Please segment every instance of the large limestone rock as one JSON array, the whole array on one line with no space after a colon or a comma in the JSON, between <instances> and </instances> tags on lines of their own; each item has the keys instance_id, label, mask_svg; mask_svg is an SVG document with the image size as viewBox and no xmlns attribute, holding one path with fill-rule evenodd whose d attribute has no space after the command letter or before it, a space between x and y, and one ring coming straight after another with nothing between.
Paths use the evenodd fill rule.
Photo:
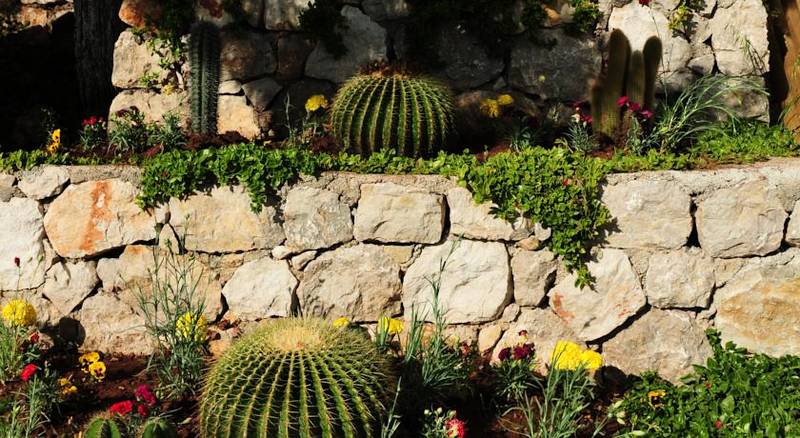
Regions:
<instances>
[{"instance_id":1,"label":"large limestone rock","mask_svg":"<svg viewBox=\"0 0 800 438\"><path fill-rule=\"evenodd\" d=\"M283 87L273 79L268 77L247 83L243 87L246 97L258 111L263 111L269 107L271 103Z\"/></svg>"},{"instance_id":2,"label":"large limestone rock","mask_svg":"<svg viewBox=\"0 0 800 438\"><path fill-rule=\"evenodd\" d=\"M264 20L266 29L271 30L292 30L299 28L299 17L301 12L307 9L312 0L293 0L267 1L261 0L265 3L264 10Z\"/></svg>"},{"instance_id":3,"label":"large limestone rock","mask_svg":"<svg viewBox=\"0 0 800 438\"><path fill-rule=\"evenodd\" d=\"M0 173L0 202L6 202L10 200L13 196L14 190L14 186L17 180L15 176L10 174Z\"/></svg>"},{"instance_id":4,"label":"large limestone rock","mask_svg":"<svg viewBox=\"0 0 800 438\"><path fill-rule=\"evenodd\" d=\"M503 71L505 66L502 57L491 57L485 45L474 36L466 33L454 22L443 27L438 39L438 55L444 67L442 72L452 86L461 89L476 87L486 83L497 77Z\"/></svg>"},{"instance_id":5,"label":"large limestone rock","mask_svg":"<svg viewBox=\"0 0 800 438\"><path fill-rule=\"evenodd\" d=\"M70 178L69 173L65 168L54 166L44 166L23 174L18 184L21 191L29 198L37 200L49 198L60 193L68 182Z\"/></svg>"},{"instance_id":6,"label":"large limestone rock","mask_svg":"<svg viewBox=\"0 0 800 438\"><path fill-rule=\"evenodd\" d=\"M533 225L526 218L520 218L512 224L505 220L497 217L491 212L497 205L490 202L477 205L473 199L471 192L465 188L457 187L447 191L446 195L449 209L450 227L450 233L454 235L473 239L486 240L520 240L529 236L533 230Z\"/></svg>"},{"instance_id":7,"label":"large limestone rock","mask_svg":"<svg viewBox=\"0 0 800 438\"><path fill-rule=\"evenodd\" d=\"M255 320L273 317L285 317L291 315L293 295L298 282L290 270L287 261L277 261L267 257L246 263L236 270L233 276L225 285L222 291L229 308L229 312L236 318L243 320Z\"/></svg>"},{"instance_id":8,"label":"large limestone rock","mask_svg":"<svg viewBox=\"0 0 800 438\"><path fill-rule=\"evenodd\" d=\"M161 16L163 12L161 2L157 0L123 0L118 15L122 22L134 28L143 28L149 24L158 20Z\"/></svg>"},{"instance_id":9,"label":"large limestone rock","mask_svg":"<svg viewBox=\"0 0 800 438\"><path fill-rule=\"evenodd\" d=\"M187 93L183 91L177 91L167 94L153 90L137 89L132 90L125 90L119 93L112 101L109 112L112 116L122 110L128 110L134 108L139 109L144 115L147 122L161 122L168 113L177 115L183 127L188 125L189 115L189 98Z\"/></svg>"},{"instance_id":10,"label":"large limestone rock","mask_svg":"<svg viewBox=\"0 0 800 438\"><path fill-rule=\"evenodd\" d=\"M574 342L585 348L585 345L571 328L560 318L549 310L537 308L532 309L524 308L516 321L509 328L498 342L491 357L496 361L500 351L504 348L514 346L524 339L533 343L538 361L537 366L540 371L544 370L546 364L549 364L551 356L557 342L562 340ZM527 332L527 336L523 338L519 334L523 330Z\"/></svg>"},{"instance_id":11,"label":"large limestone rock","mask_svg":"<svg viewBox=\"0 0 800 438\"><path fill-rule=\"evenodd\" d=\"M221 36L221 81L234 80L247 80L268 74L274 73L277 66L277 61L272 49L272 40L269 35L240 29L225 30ZM277 1L268 3L282 3Z\"/></svg>"},{"instance_id":12,"label":"large limestone rock","mask_svg":"<svg viewBox=\"0 0 800 438\"><path fill-rule=\"evenodd\" d=\"M306 60L315 46L315 40L309 36L297 33L287 33L280 36L277 41L277 46L278 64L276 72L276 78L280 80L294 80L302 78L304 73Z\"/></svg>"},{"instance_id":13,"label":"large limestone rock","mask_svg":"<svg viewBox=\"0 0 800 438\"><path fill-rule=\"evenodd\" d=\"M361 185L361 195L355 215L354 236L359 241L376 241L393 243L437 243L441 238L445 220L445 205L443 196L431 193L425 190L391 183L378 183Z\"/></svg>"},{"instance_id":14,"label":"large limestone rock","mask_svg":"<svg viewBox=\"0 0 800 438\"><path fill-rule=\"evenodd\" d=\"M139 190L133 185L118 179L108 179L71 185L51 203L43 222L47 235L55 250L60 256L68 258L79 258L93 256L108 250L124 246L132 243L156 239L155 220L134 203Z\"/></svg>"},{"instance_id":15,"label":"large limestone rock","mask_svg":"<svg viewBox=\"0 0 800 438\"><path fill-rule=\"evenodd\" d=\"M646 371L656 370L660 376L674 383L678 383L681 377L691 372L693 364L704 364L712 352L703 327L688 314L683 312L652 309L614 337L603 344L603 354L606 365L616 367L628 374L640 374Z\"/></svg>"},{"instance_id":16,"label":"large limestone rock","mask_svg":"<svg viewBox=\"0 0 800 438\"><path fill-rule=\"evenodd\" d=\"M539 306L544 299L549 288L553 285L558 267L558 262L554 254L548 250L536 251L528 251L520 250L513 257L511 261L514 289L514 302L521 306Z\"/></svg>"},{"instance_id":17,"label":"large limestone rock","mask_svg":"<svg viewBox=\"0 0 800 438\"><path fill-rule=\"evenodd\" d=\"M605 187L601 199L608 209L613 219L611 231L606 237L609 246L621 248L653 248L676 249L684 245L692 231L691 198L675 182L659 180L638 179Z\"/></svg>"},{"instance_id":18,"label":"large limestone rock","mask_svg":"<svg viewBox=\"0 0 800 438\"><path fill-rule=\"evenodd\" d=\"M711 256L727 258L756 255L763 256L778 249L783 239L784 226L787 216L778 197L769 188L765 181L752 181L734 187L717 190L699 203L696 213L696 226L701 247Z\"/></svg>"},{"instance_id":19,"label":"large limestone rock","mask_svg":"<svg viewBox=\"0 0 800 438\"><path fill-rule=\"evenodd\" d=\"M111 294L101 293L85 300L77 317L83 332L83 341L80 348L84 351L98 351L108 354L124 354L147 355L152 353L154 349L151 339L146 333L144 326L144 319L135 312L132 307Z\"/></svg>"},{"instance_id":20,"label":"large limestone rock","mask_svg":"<svg viewBox=\"0 0 800 438\"><path fill-rule=\"evenodd\" d=\"M551 309L572 328L581 339L591 341L599 339L607 335L623 324L645 306L646 298L628 257L623 251L615 249L603 249L596 260L588 263L589 272L595 280L593 287L579 288L575 286L576 275L570 274L558 283L549 293Z\"/></svg>"},{"instance_id":21,"label":"large limestone rock","mask_svg":"<svg viewBox=\"0 0 800 438\"><path fill-rule=\"evenodd\" d=\"M0 290L13 290L34 288L39 286L45 281L45 273L49 267L48 258L45 254L43 219L37 202L29 199L13 198L7 202L0 202ZM19 266L15 263L18 258Z\"/></svg>"},{"instance_id":22,"label":"large limestone rock","mask_svg":"<svg viewBox=\"0 0 800 438\"><path fill-rule=\"evenodd\" d=\"M274 207L263 207L259 213L252 212L249 196L241 186L235 187L215 187L207 194L198 193L183 200L173 198L169 200L170 222L178 236L184 236L186 249L211 253L222 253L248 251L258 249L270 249L284 241L283 230L275 218L276 212Z\"/></svg>"},{"instance_id":23,"label":"large limestone rock","mask_svg":"<svg viewBox=\"0 0 800 438\"><path fill-rule=\"evenodd\" d=\"M351 240L353 236L353 224L349 206L340 200L338 195L331 191L307 187L297 187L289 191L284 209L284 228L286 235L286 246L297 252L313 249L322 249Z\"/></svg>"},{"instance_id":24,"label":"large limestone rock","mask_svg":"<svg viewBox=\"0 0 800 438\"><path fill-rule=\"evenodd\" d=\"M715 293L715 304L717 311L715 323L724 341L731 341L753 352L765 353L773 356L792 355L800 355L800 251L793 249L787 253L751 262L743 268L722 288Z\"/></svg>"},{"instance_id":25,"label":"large limestone rock","mask_svg":"<svg viewBox=\"0 0 800 438\"><path fill-rule=\"evenodd\" d=\"M787 225L787 227L785 239L788 244L794 246L800 246L800 199L794 205L790 219Z\"/></svg>"},{"instance_id":26,"label":"large limestone rock","mask_svg":"<svg viewBox=\"0 0 800 438\"><path fill-rule=\"evenodd\" d=\"M519 38L512 50L509 77L510 85L527 93L537 95L543 98L566 101L571 100L584 100L587 96L590 80L596 77L600 70L601 56L592 39L567 36L562 29L546 30L542 29L536 31L544 41L552 42L552 45L537 43L526 37Z\"/></svg>"},{"instance_id":27,"label":"large limestone rock","mask_svg":"<svg viewBox=\"0 0 800 438\"><path fill-rule=\"evenodd\" d=\"M697 248L693 248L663 253L657 253L651 256L645 282L645 291L649 302L652 306L660 308L708 308L715 282L714 260Z\"/></svg>"},{"instance_id":28,"label":"large limestone rock","mask_svg":"<svg viewBox=\"0 0 800 438\"><path fill-rule=\"evenodd\" d=\"M410 5L404 0L364 0L362 3L362 7L365 13L370 16L373 20L381 22L382 21L400 19L408 16L411 12Z\"/></svg>"},{"instance_id":29,"label":"large limestone rock","mask_svg":"<svg viewBox=\"0 0 800 438\"><path fill-rule=\"evenodd\" d=\"M397 315L400 311L400 293L401 289L400 268L380 246L362 244L352 247L338 249L324 254L308 264L298 291L300 307L304 315L322 316L330 319L344 316L356 321L376 321L379 317Z\"/></svg>"},{"instance_id":30,"label":"large limestone rock","mask_svg":"<svg viewBox=\"0 0 800 438\"><path fill-rule=\"evenodd\" d=\"M403 286L403 306L408 313L413 306L427 321L432 319L431 304L433 297L433 291L429 280L438 280L440 284L439 305L444 314L446 321L451 324L484 322L496 319L510 301L512 296L510 271L507 251L503 243L463 240L459 241L448 241L442 244L425 248L406 273ZM446 263L444 271L440 273L441 263Z\"/></svg>"},{"instance_id":31,"label":"large limestone rock","mask_svg":"<svg viewBox=\"0 0 800 438\"><path fill-rule=\"evenodd\" d=\"M130 28L120 34L115 44L113 58L113 67L111 79L113 86L124 89L143 88L147 85L140 80L146 75L153 75L159 83L167 79L168 72L159 66L160 58L148 48L146 42L136 37Z\"/></svg>"},{"instance_id":32,"label":"large limestone rock","mask_svg":"<svg viewBox=\"0 0 800 438\"><path fill-rule=\"evenodd\" d=\"M768 13L763 3L758 0L735 0L720 3L709 24L712 35L711 41L716 57L717 65L722 74L733 76L760 75L769 71Z\"/></svg>"},{"instance_id":33,"label":"large limestone rock","mask_svg":"<svg viewBox=\"0 0 800 438\"><path fill-rule=\"evenodd\" d=\"M313 78L326 79L336 83L342 83L358 72L361 67L372 62L387 61L386 31L357 8L347 5L342 8L342 14L348 27L341 32L347 53L338 59L328 52L322 43L318 43L308 58L306 65L306 75Z\"/></svg>"},{"instance_id":34,"label":"large limestone rock","mask_svg":"<svg viewBox=\"0 0 800 438\"><path fill-rule=\"evenodd\" d=\"M253 107L249 106L245 96L225 95L219 95L218 108L219 108L217 126L219 133L236 132L248 139L255 139L261 135L261 128L258 117Z\"/></svg>"},{"instance_id":35,"label":"large limestone rock","mask_svg":"<svg viewBox=\"0 0 800 438\"><path fill-rule=\"evenodd\" d=\"M64 316L70 313L87 297L93 292L99 281L96 271L96 262L89 262L80 261L76 262L60 262L51 267L46 274L46 281L42 290L44 296L52 302L53 306L60 316Z\"/></svg>"}]
</instances>

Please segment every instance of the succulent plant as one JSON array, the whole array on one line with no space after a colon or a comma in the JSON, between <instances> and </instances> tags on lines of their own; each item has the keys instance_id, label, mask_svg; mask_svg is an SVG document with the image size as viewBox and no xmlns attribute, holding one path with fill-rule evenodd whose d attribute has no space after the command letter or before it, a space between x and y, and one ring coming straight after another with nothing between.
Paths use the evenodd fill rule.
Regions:
<instances>
[{"instance_id":1,"label":"succulent plant","mask_svg":"<svg viewBox=\"0 0 800 438\"><path fill-rule=\"evenodd\" d=\"M591 101L594 131L611 137L615 135L622 119L622 111L617 102L622 96L627 96L630 101L638 103L643 109L652 110L655 102L655 87L658 70L662 55L662 45L659 37L652 37L647 40L642 51L631 52L631 47L628 39L620 29L615 29L610 36L608 44L608 60L606 70L594 83L591 90Z\"/></svg>"},{"instance_id":2,"label":"succulent plant","mask_svg":"<svg viewBox=\"0 0 800 438\"><path fill-rule=\"evenodd\" d=\"M358 330L335 327L329 322L317 319L287 318L268 322L243 337L221 356L209 373L200 402L201 431L203 436L220 438L253 436L268 437L368 437L379 435L379 423L391 398L394 385L387 356L379 353L373 343Z\"/></svg>"},{"instance_id":3,"label":"succulent plant","mask_svg":"<svg viewBox=\"0 0 800 438\"><path fill-rule=\"evenodd\" d=\"M177 438L178 434L174 424L165 418L161 417L152 417L146 421L141 430L141 438Z\"/></svg>"},{"instance_id":4,"label":"succulent plant","mask_svg":"<svg viewBox=\"0 0 800 438\"><path fill-rule=\"evenodd\" d=\"M220 53L221 47L219 31L214 24L201 20L192 27L189 39L189 58L191 73L190 82L191 116L192 130L201 134L217 134L218 91L220 78Z\"/></svg>"},{"instance_id":5,"label":"succulent plant","mask_svg":"<svg viewBox=\"0 0 800 438\"><path fill-rule=\"evenodd\" d=\"M380 149L393 149L403 155L415 157L435 154L439 149L444 149L452 139L454 132L454 104L449 90L434 80L395 73L377 73L369 75L358 75L343 85L335 98L331 116L332 132L345 148L365 156Z\"/></svg>"},{"instance_id":6,"label":"succulent plant","mask_svg":"<svg viewBox=\"0 0 800 438\"><path fill-rule=\"evenodd\" d=\"M85 433L83 434L84 438L122 438L121 428L117 421L105 415L99 415L91 419L87 425Z\"/></svg>"}]
</instances>

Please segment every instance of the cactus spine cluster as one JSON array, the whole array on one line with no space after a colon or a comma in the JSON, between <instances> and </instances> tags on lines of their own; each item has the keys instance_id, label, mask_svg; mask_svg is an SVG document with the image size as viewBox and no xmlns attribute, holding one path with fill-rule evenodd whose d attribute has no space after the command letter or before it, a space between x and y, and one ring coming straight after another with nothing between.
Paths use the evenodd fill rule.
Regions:
<instances>
[{"instance_id":1,"label":"cactus spine cluster","mask_svg":"<svg viewBox=\"0 0 800 438\"><path fill-rule=\"evenodd\" d=\"M416 157L431 155L444 148L452 140L454 128L454 104L449 90L437 82L426 78L416 78L400 74L389 74L358 75L343 85L335 98L331 116L332 133L346 149L365 156L380 149L392 149L405 156Z\"/></svg>"},{"instance_id":2,"label":"cactus spine cluster","mask_svg":"<svg viewBox=\"0 0 800 438\"><path fill-rule=\"evenodd\" d=\"M287 318L268 322L239 340L222 356L209 373L200 402L201 433L207 437L295 437L308 438L349 437L371 437L380 435L379 423L391 398L394 387L387 357L379 353L371 341L360 332L352 329L333 327L331 323L316 319Z\"/></svg>"},{"instance_id":3,"label":"cactus spine cluster","mask_svg":"<svg viewBox=\"0 0 800 438\"><path fill-rule=\"evenodd\" d=\"M611 33L608 45L608 59L606 72L596 80L591 90L591 101L594 131L611 137L615 135L622 119L622 112L617 103L618 99L623 96L627 96L631 102L636 102L644 109L652 110L655 102L655 87L658 70L662 55L662 45L659 37L652 37L647 40L642 51L631 52L631 47L628 39L620 29L616 29Z\"/></svg>"},{"instance_id":4,"label":"cactus spine cluster","mask_svg":"<svg viewBox=\"0 0 800 438\"><path fill-rule=\"evenodd\" d=\"M85 433L83 434L84 438L122 438L120 426L115 419L100 415L102 416L97 416L91 419L87 425Z\"/></svg>"},{"instance_id":5,"label":"cactus spine cluster","mask_svg":"<svg viewBox=\"0 0 800 438\"><path fill-rule=\"evenodd\" d=\"M178 434L174 425L166 419L161 417L152 417L142 427L141 434L141 438L177 438Z\"/></svg>"},{"instance_id":6,"label":"cactus spine cluster","mask_svg":"<svg viewBox=\"0 0 800 438\"><path fill-rule=\"evenodd\" d=\"M201 21L193 25L189 39L189 58L191 73L190 81L191 121L193 131L202 134L217 134L218 91L220 78L220 56L221 46L219 32L216 26L208 22Z\"/></svg>"}]
</instances>

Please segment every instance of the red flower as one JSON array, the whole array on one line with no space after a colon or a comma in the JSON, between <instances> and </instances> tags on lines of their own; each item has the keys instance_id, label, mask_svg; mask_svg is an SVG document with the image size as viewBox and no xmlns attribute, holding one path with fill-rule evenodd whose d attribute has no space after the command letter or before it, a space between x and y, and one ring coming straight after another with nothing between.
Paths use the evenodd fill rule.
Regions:
<instances>
[{"instance_id":1,"label":"red flower","mask_svg":"<svg viewBox=\"0 0 800 438\"><path fill-rule=\"evenodd\" d=\"M649 5L650 1L651 0L639 0L639 4L643 6L645 6Z\"/></svg>"},{"instance_id":2,"label":"red flower","mask_svg":"<svg viewBox=\"0 0 800 438\"><path fill-rule=\"evenodd\" d=\"M131 413L133 409L133 402L129 400L125 401L118 402L112 405L109 409L110 412L118 414L123 416Z\"/></svg>"},{"instance_id":3,"label":"red flower","mask_svg":"<svg viewBox=\"0 0 800 438\"><path fill-rule=\"evenodd\" d=\"M519 336L523 337L527 337L528 335L528 334L527 330L520 330L518 334Z\"/></svg>"},{"instance_id":4,"label":"red flower","mask_svg":"<svg viewBox=\"0 0 800 438\"><path fill-rule=\"evenodd\" d=\"M502 349L501 349L498 355L498 360L503 361L509 358L511 353L511 349L507 347Z\"/></svg>"},{"instance_id":5,"label":"red flower","mask_svg":"<svg viewBox=\"0 0 800 438\"><path fill-rule=\"evenodd\" d=\"M34 332L30 337L29 340L31 344L36 344L39 342L40 338L40 336L38 332Z\"/></svg>"},{"instance_id":6,"label":"red flower","mask_svg":"<svg viewBox=\"0 0 800 438\"><path fill-rule=\"evenodd\" d=\"M31 364L27 364L23 369L20 375L21 380L25 382L29 382L30 378L34 376L38 369L37 365Z\"/></svg>"},{"instance_id":7,"label":"red flower","mask_svg":"<svg viewBox=\"0 0 800 438\"><path fill-rule=\"evenodd\" d=\"M16 267L20 267L20 258L18 257L14 257L14 263Z\"/></svg>"},{"instance_id":8,"label":"red flower","mask_svg":"<svg viewBox=\"0 0 800 438\"><path fill-rule=\"evenodd\" d=\"M630 102L629 107L630 110L634 112L636 112L640 110L641 109L641 105L638 103L634 102Z\"/></svg>"},{"instance_id":9,"label":"red flower","mask_svg":"<svg viewBox=\"0 0 800 438\"><path fill-rule=\"evenodd\" d=\"M651 119L653 116L653 112L649 110L644 110L640 112L640 115L645 119Z\"/></svg>"},{"instance_id":10,"label":"red flower","mask_svg":"<svg viewBox=\"0 0 800 438\"><path fill-rule=\"evenodd\" d=\"M530 344L517 345L519 346L514 347L513 352L513 358L516 360L520 360L529 357L532 351Z\"/></svg>"},{"instance_id":11,"label":"red flower","mask_svg":"<svg viewBox=\"0 0 800 438\"><path fill-rule=\"evenodd\" d=\"M142 383L135 391L135 397L140 401L144 403L150 407L154 406L157 402L157 398L153 393L148 385Z\"/></svg>"},{"instance_id":12,"label":"red flower","mask_svg":"<svg viewBox=\"0 0 800 438\"><path fill-rule=\"evenodd\" d=\"M571 184L571 180L569 179L564 179L562 183L562 186L566 187L567 186Z\"/></svg>"},{"instance_id":13,"label":"red flower","mask_svg":"<svg viewBox=\"0 0 800 438\"><path fill-rule=\"evenodd\" d=\"M137 412L139 416L144 417L148 417L150 413L150 409L149 407L145 405L139 404L137 407Z\"/></svg>"},{"instance_id":14,"label":"red flower","mask_svg":"<svg viewBox=\"0 0 800 438\"><path fill-rule=\"evenodd\" d=\"M593 118L591 115L587 115L582 118L585 123L590 124L593 122Z\"/></svg>"},{"instance_id":15,"label":"red flower","mask_svg":"<svg viewBox=\"0 0 800 438\"><path fill-rule=\"evenodd\" d=\"M617 103L618 107L623 107L627 105L629 101L629 99L627 96L623 96L619 98L618 97Z\"/></svg>"},{"instance_id":16,"label":"red flower","mask_svg":"<svg viewBox=\"0 0 800 438\"><path fill-rule=\"evenodd\" d=\"M714 422L714 427L719 430L720 428L721 430L724 426L723 422L719 419Z\"/></svg>"},{"instance_id":17,"label":"red flower","mask_svg":"<svg viewBox=\"0 0 800 438\"><path fill-rule=\"evenodd\" d=\"M448 438L464 438L466 435L466 428L465 424L462 420L455 418L447 420L445 424L446 434Z\"/></svg>"}]
</instances>

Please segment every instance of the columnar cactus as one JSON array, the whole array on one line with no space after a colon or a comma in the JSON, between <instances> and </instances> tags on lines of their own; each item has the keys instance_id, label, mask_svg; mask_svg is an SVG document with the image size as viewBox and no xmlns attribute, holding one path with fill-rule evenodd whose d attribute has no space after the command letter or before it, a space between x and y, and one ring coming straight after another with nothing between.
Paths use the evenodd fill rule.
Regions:
<instances>
[{"instance_id":1,"label":"columnar cactus","mask_svg":"<svg viewBox=\"0 0 800 438\"><path fill-rule=\"evenodd\" d=\"M357 75L342 86L335 98L331 116L332 132L345 148L365 156L382 148L395 149L399 154L415 157L430 155L445 147L452 140L454 128L454 104L449 91L436 81L424 78L416 78L397 73L389 74Z\"/></svg>"},{"instance_id":2,"label":"columnar cactus","mask_svg":"<svg viewBox=\"0 0 800 438\"><path fill-rule=\"evenodd\" d=\"M96 416L90 420L84 434L84 438L122 438L120 426L117 421L106 416Z\"/></svg>"},{"instance_id":3,"label":"columnar cactus","mask_svg":"<svg viewBox=\"0 0 800 438\"><path fill-rule=\"evenodd\" d=\"M189 59L191 72L190 81L191 119L193 131L203 134L215 134L217 130L218 94L220 75L220 55L221 47L219 31L215 25L201 20L193 26L189 39Z\"/></svg>"},{"instance_id":4,"label":"columnar cactus","mask_svg":"<svg viewBox=\"0 0 800 438\"><path fill-rule=\"evenodd\" d=\"M268 322L238 341L222 356L209 373L200 403L200 417L203 436L220 438L253 436L264 437L372 437L380 434L379 423L392 396L393 384L388 361L362 333L352 329L334 327L331 323L315 319L287 318Z\"/></svg>"},{"instance_id":5,"label":"columnar cactus","mask_svg":"<svg viewBox=\"0 0 800 438\"><path fill-rule=\"evenodd\" d=\"M141 433L141 438L177 438L178 434L174 425L166 419L161 417L152 417L142 426Z\"/></svg>"}]
</instances>

